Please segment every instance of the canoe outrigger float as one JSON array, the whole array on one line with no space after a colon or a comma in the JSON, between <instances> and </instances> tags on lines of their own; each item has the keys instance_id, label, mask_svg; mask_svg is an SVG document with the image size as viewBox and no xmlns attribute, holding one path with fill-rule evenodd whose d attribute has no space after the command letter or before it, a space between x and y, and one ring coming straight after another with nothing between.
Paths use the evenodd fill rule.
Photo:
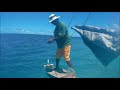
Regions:
<instances>
[{"instance_id":1,"label":"canoe outrigger float","mask_svg":"<svg viewBox=\"0 0 120 90\"><path fill-rule=\"evenodd\" d=\"M67 70L60 68L59 70L55 70L55 69L54 65L49 63L49 59L48 62L48 63L44 65L44 67L48 76L48 77L53 78L76 78L74 73L72 72L68 72Z\"/></svg>"}]
</instances>

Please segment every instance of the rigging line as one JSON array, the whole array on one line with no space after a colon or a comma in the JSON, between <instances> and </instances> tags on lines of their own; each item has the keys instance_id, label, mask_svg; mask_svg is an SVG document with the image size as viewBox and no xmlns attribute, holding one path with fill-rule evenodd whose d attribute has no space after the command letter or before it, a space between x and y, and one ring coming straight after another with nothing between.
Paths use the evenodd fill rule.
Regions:
<instances>
[{"instance_id":1,"label":"rigging line","mask_svg":"<svg viewBox=\"0 0 120 90\"><path fill-rule=\"evenodd\" d=\"M70 21L67 27L68 29L73 19L73 16L72 16Z\"/></svg>"},{"instance_id":2,"label":"rigging line","mask_svg":"<svg viewBox=\"0 0 120 90\"><path fill-rule=\"evenodd\" d=\"M90 12L85 21L83 25L84 27L86 23L87 22L89 17L90 17L91 13L92 12ZM73 32L70 37L72 37L73 33L74 35L74 30Z\"/></svg>"},{"instance_id":3,"label":"rigging line","mask_svg":"<svg viewBox=\"0 0 120 90\"><path fill-rule=\"evenodd\" d=\"M87 22L89 17L90 17L91 13L92 12L90 12L87 18L86 19L86 20L83 25L84 27L86 23Z\"/></svg>"}]
</instances>

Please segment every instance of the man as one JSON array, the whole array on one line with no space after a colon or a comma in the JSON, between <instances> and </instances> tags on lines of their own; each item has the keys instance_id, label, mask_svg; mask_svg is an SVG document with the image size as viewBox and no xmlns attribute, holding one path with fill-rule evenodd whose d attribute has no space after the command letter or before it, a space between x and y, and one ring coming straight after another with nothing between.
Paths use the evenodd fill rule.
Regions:
<instances>
[{"instance_id":1,"label":"man","mask_svg":"<svg viewBox=\"0 0 120 90\"><path fill-rule=\"evenodd\" d=\"M54 38L53 39L49 39L48 43L52 43L52 42L56 41L58 49L56 53L56 69L59 69L59 62L61 57L64 56L64 58L66 61L68 65L70 70L73 71L74 71L73 68L71 61L69 55L70 57L70 51L71 47L70 42L70 36L69 36L67 27L61 22L59 20L60 16L56 16L55 14L51 14L49 17L50 21L49 22L56 26L55 30L54 31Z\"/></svg>"}]
</instances>

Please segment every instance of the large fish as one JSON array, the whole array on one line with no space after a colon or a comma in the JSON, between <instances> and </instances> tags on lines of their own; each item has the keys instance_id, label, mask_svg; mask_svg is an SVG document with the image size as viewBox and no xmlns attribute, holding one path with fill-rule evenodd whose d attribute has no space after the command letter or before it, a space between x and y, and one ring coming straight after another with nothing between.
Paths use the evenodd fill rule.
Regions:
<instances>
[{"instance_id":1,"label":"large fish","mask_svg":"<svg viewBox=\"0 0 120 90\"><path fill-rule=\"evenodd\" d=\"M103 65L106 66L113 60L119 56L120 54L120 31L118 30L110 29L106 29L93 26L76 26L71 28L73 29L80 34L86 46L88 46L93 53L96 57L99 61L100 60Z\"/></svg>"}]
</instances>

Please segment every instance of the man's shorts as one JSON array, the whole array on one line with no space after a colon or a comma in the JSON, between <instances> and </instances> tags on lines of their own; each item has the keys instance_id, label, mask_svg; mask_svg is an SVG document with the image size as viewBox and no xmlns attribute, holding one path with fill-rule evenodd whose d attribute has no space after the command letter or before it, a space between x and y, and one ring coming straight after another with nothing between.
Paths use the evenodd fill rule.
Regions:
<instances>
[{"instance_id":1,"label":"man's shorts","mask_svg":"<svg viewBox=\"0 0 120 90\"><path fill-rule=\"evenodd\" d=\"M64 59L67 61L71 60L70 59L70 52L71 46L70 45L66 45L65 47L57 50L56 54L56 58L59 59L64 55Z\"/></svg>"}]
</instances>

